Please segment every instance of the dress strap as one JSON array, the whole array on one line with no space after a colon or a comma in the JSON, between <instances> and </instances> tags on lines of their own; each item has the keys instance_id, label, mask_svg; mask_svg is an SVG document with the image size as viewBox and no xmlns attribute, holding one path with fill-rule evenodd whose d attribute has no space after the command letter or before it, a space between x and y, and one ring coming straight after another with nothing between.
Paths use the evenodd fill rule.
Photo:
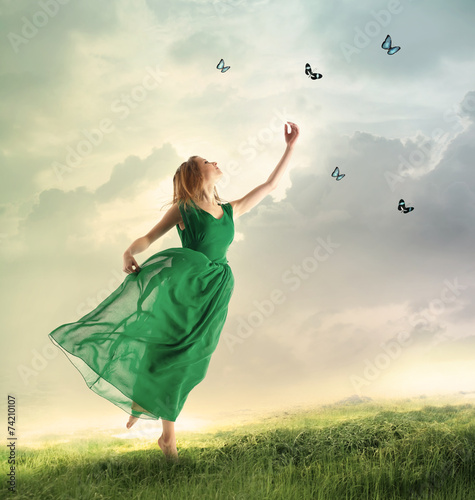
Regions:
<instances>
[{"instance_id":1,"label":"dress strap","mask_svg":"<svg viewBox=\"0 0 475 500\"><path fill-rule=\"evenodd\" d=\"M191 235L191 230L194 224L190 221L192 213L192 206L188 205L187 209L182 201L178 201L178 205L182 218L184 225L188 235Z\"/></svg>"}]
</instances>

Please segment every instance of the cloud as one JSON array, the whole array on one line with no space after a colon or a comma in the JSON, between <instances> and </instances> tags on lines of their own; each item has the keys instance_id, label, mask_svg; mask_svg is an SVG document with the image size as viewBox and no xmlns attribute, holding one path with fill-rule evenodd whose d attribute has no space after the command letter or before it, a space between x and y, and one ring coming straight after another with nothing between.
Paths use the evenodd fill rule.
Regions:
<instances>
[{"instance_id":1,"label":"cloud","mask_svg":"<svg viewBox=\"0 0 475 500\"><path fill-rule=\"evenodd\" d=\"M67 250L68 240L71 236L83 236L88 233L90 221L97 216L97 209L94 194L83 187L78 187L74 191L66 192L54 188L42 192L32 210L26 218L19 223L19 231L27 246L33 254L40 251L61 253Z\"/></svg>"},{"instance_id":2,"label":"cloud","mask_svg":"<svg viewBox=\"0 0 475 500\"><path fill-rule=\"evenodd\" d=\"M438 362L444 362L449 359L452 361L473 361L475 352L475 335L471 335L466 337L457 339L451 339L438 344L432 348L427 357L429 361Z\"/></svg>"},{"instance_id":3,"label":"cloud","mask_svg":"<svg viewBox=\"0 0 475 500\"><path fill-rule=\"evenodd\" d=\"M475 129L473 123L451 141L433 169L416 168L398 184L398 188L392 192L383 173L397 170L398 156L407 158L420 147L418 142L395 140L356 131L350 138L327 134L325 142L327 150L333 152L320 159L317 151L314 156L319 159L317 166L311 160L308 167L290 169L291 184L283 200L274 203L269 195L254 209L238 219L237 225L247 238L232 245L229 254L234 273L238 276L237 289L242 295L240 310L244 318L258 310L257 304L270 299L272 289L280 288L287 299L276 307L260 328L262 335L274 337L279 331L279 341L310 367L312 363L323 364L327 369L343 365L376 349L374 340L409 327L401 321L405 317L415 319L426 313L425 328L408 328L421 344L429 344L441 331L449 329L451 335L461 334L464 321L470 321L473 301L473 275L467 276L475 243L475 232L473 228L475 179L472 164ZM360 328L360 317L328 327L325 323L333 310L340 315L360 309L374 315L373 323L382 322L378 328ZM340 246L325 260L317 263L313 253L317 237L328 238ZM455 280L467 286L440 308L441 297L448 281L454 286ZM396 208L401 196L415 208L414 212L402 215ZM388 304L400 304L399 312L385 314L378 309ZM330 175L336 165L347 177L336 182ZM297 279L299 287L293 290L282 277L286 274ZM423 166L430 163L430 153Z\"/></svg>"},{"instance_id":4,"label":"cloud","mask_svg":"<svg viewBox=\"0 0 475 500\"><path fill-rule=\"evenodd\" d=\"M464 98L460 104L460 116L467 116L471 119L472 123L475 123L475 91L471 91L466 94Z\"/></svg>"},{"instance_id":5,"label":"cloud","mask_svg":"<svg viewBox=\"0 0 475 500\"><path fill-rule=\"evenodd\" d=\"M8 244L14 248L17 243L21 242L21 249L16 258L25 259L27 253L36 255L53 253L57 255L75 253L91 253L106 250L106 247L127 247L130 236L126 235L127 224L133 225L136 233L144 227L151 227L156 221L156 217L151 216L148 222L142 215L137 223L137 213L130 213L130 207L133 203L137 211L141 199L145 197L156 203L156 207L148 210L158 214L163 204L171 200L173 192L172 188L165 193L159 183L174 173L181 161L172 145L167 143L163 147L154 149L144 160L134 155L114 166L109 180L92 190L83 185L68 191L56 188L46 189L39 194L38 199L30 205L24 216L25 208L19 209L19 205L4 205L4 216L18 218L16 235L9 236ZM106 228L107 222L99 222L112 217ZM109 214L110 210L114 210L114 214ZM12 253L9 258L15 258Z\"/></svg>"},{"instance_id":6,"label":"cloud","mask_svg":"<svg viewBox=\"0 0 475 500\"><path fill-rule=\"evenodd\" d=\"M182 162L172 145L170 143L166 143L159 149L154 150L147 158L143 160L136 156L132 155L128 157L122 162L115 165L113 169L109 180L97 188L95 192L96 201L107 202L117 198L125 198L132 199L142 191L159 182L168 176L173 175Z\"/></svg>"}]
</instances>

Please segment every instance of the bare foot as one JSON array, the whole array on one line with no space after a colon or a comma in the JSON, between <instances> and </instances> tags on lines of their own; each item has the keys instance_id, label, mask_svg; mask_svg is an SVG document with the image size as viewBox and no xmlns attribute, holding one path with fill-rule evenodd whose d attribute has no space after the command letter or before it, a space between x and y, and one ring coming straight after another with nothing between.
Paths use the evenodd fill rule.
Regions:
<instances>
[{"instance_id":1,"label":"bare foot","mask_svg":"<svg viewBox=\"0 0 475 500\"><path fill-rule=\"evenodd\" d=\"M140 417L138 417L131 415L130 415L129 419L126 425L127 428L130 429L138 419ZM132 402L131 409L140 412L145 412L148 410L143 409L143 408L133 401Z\"/></svg>"},{"instance_id":2,"label":"bare foot","mask_svg":"<svg viewBox=\"0 0 475 500\"><path fill-rule=\"evenodd\" d=\"M138 419L139 418L131 415L130 415L129 419L126 425L127 428L130 429Z\"/></svg>"},{"instance_id":3,"label":"bare foot","mask_svg":"<svg viewBox=\"0 0 475 500\"><path fill-rule=\"evenodd\" d=\"M158 444L164 453L166 458L178 462L178 454L175 440L172 441L174 442L168 442L163 439L163 434L158 440Z\"/></svg>"}]
</instances>

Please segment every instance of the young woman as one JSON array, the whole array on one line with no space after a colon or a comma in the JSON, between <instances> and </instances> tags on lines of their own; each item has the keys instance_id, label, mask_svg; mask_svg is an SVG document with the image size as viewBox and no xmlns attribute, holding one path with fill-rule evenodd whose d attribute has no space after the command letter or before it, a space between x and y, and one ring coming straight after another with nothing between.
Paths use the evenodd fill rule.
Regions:
<instances>
[{"instance_id":1,"label":"young woman","mask_svg":"<svg viewBox=\"0 0 475 500\"><path fill-rule=\"evenodd\" d=\"M205 378L212 353L216 348L227 316L228 306L234 287L234 278L226 256L227 250L234 237L234 220L254 207L277 186L285 170L299 133L298 125L288 121L283 127L287 146L284 155L268 179L241 198L227 203L221 203L215 184L223 174L216 163L194 155L178 168L173 178L174 192L172 206L147 234L135 240L123 254L123 271L128 274L121 285L92 311L77 321L57 327L49 336L81 373L90 389L126 411L130 417L125 427L131 428L138 418L162 419L163 427L158 443L167 458L178 459L174 424L191 390ZM171 248L157 252L139 266L133 255L143 251L176 225L183 248Z\"/></svg>"}]
</instances>

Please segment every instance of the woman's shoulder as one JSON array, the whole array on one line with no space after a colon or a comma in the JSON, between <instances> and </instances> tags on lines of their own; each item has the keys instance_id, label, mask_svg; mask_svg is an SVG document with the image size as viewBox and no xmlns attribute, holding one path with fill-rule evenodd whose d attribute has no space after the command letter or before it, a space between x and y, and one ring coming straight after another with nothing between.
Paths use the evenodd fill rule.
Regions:
<instances>
[{"instance_id":1,"label":"woman's shoulder","mask_svg":"<svg viewBox=\"0 0 475 500\"><path fill-rule=\"evenodd\" d=\"M178 199L177 202L177 204L180 209L188 211L192 208L196 206L192 199L186 200L186 201L182 199Z\"/></svg>"},{"instance_id":2,"label":"woman's shoulder","mask_svg":"<svg viewBox=\"0 0 475 500\"><path fill-rule=\"evenodd\" d=\"M223 202L219 204L222 206L222 207L232 211L233 209L233 202L229 201L227 202Z\"/></svg>"}]
</instances>

